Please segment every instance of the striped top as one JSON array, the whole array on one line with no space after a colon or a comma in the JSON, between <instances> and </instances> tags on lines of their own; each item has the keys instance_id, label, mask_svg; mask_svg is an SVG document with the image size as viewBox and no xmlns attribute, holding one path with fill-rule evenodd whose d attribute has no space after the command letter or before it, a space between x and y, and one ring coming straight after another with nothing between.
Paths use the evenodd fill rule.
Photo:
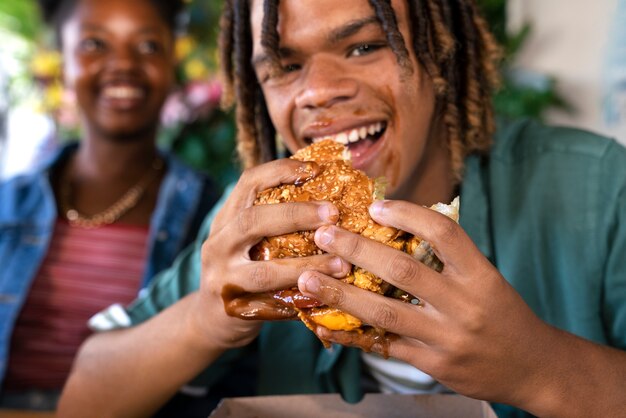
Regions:
<instances>
[{"instance_id":1,"label":"striped top","mask_svg":"<svg viewBox=\"0 0 626 418\"><path fill-rule=\"evenodd\" d=\"M11 344L5 389L10 390L35 389L60 389L68 376L77 349L90 333L86 323L93 314L116 302L126 304L130 302L137 296L144 267L147 251L148 227L113 224L93 229L73 228L64 220L57 220L49 250L36 277L14 328Z\"/></svg>"}]
</instances>

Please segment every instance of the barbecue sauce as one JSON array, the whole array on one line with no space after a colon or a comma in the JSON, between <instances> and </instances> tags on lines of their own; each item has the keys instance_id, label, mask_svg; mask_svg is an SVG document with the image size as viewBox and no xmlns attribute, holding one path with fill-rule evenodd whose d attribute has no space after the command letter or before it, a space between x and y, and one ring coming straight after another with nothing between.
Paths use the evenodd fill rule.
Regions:
<instances>
[{"instance_id":1,"label":"barbecue sauce","mask_svg":"<svg viewBox=\"0 0 626 418\"><path fill-rule=\"evenodd\" d=\"M389 347L392 342L400 338L397 334L387 333L384 330L372 327L368 327L364 330L350 331L332 331L324 329L323 334L317 336L323 340L331 340L332 342L347 346L357 347L366 352L375 352L381 355L385 358L389 358Z\"/></svg>"},{"instance_id":2,"label":"barbecue sauce","mask_svg":"<svg viewBox=\"0 0 626 418\"><path fill-rule=\"evenodd\" d=\"M275 299L272 294L264 293L257 294L245 292L242 288L236 286L228 285L223 288L222 297L225 311L228 315L248 320L285 320L297 318L297 312L291 307L286 305Z\"/></svg>"}]
</instances>

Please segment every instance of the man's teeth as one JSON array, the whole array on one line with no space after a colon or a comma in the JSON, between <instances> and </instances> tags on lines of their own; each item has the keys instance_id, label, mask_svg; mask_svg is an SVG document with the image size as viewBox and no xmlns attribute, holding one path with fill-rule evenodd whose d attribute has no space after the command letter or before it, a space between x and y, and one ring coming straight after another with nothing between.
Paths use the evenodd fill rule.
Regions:
<instances>
[{"instance_id":1,"label":"man's teeth","mask_svg":"<svg viewBox=\"0 0 626 418\"><path fill-rule=\"evenodd\" d=\"M137 88L122 86L116 87L109 87L104 90L104 97L114 99L138 99L143 97L143 92L141 89Z\"/></svg>"},{"instance_id":2,"label":"man's teeth","mask_svg":"<svg viewBox=\"0 0 626 418\"><path fill-rule=\"evenodd\" d=\"M336 142L346 145L350 143L354 143L360 140L364 139L369 135L374 135L380 132L383 128L383 123L379 122L366 126L364 126L335 134L326 136L313 138L313 143L319 142L323 140L330 139Z\"/></svg>"}]
</instances>

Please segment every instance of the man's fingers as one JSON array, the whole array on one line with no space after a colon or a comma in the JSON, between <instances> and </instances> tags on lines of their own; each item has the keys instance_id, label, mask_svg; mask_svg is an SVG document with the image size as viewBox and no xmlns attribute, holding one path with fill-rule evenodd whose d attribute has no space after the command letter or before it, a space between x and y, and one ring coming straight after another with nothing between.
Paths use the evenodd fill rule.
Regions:
<instances>
[{"instance_id":1,"label":"man's fingers","mask_svg":"<svg viewBox=\"0 0 626 418\"><path fill-rule=\"evenodd\" d=\"M340 256L347 261L368 271L399 288L422 299L428 299L442 292L449 282L442 279L441 275L413 258L412 256L380 243L334 226L323 226L316 231L315 240L318 246L326 251Z\"/></svg>"},{"instance_id":2,"label":"man's fingers","mask_svg":"<svg viewBox=\"0 0 626 418\"><path fill-rule=\"evenodd\" d=\"M269 188L284 184L298 183L314 177L319 173L319 166L313 162L303 162L291 159L280 159L247 169L243 172L228 198L216 216L212 224L211 229L212 234L221 230L228 222L231 218L244 208L252 206L259 192Z\"/></svg>"},{"instance_id":3,"label":"man's fingers","mask_svg":"<svg viewBox=\"0 0 626 418\"><path fill-rule=\"evenodd\" d=\"M336 256L327 254L306 257L278 259L267 261L256 261L247 263L240 271L240 277L246 277L242 287L245 292L254 293L264 292L289 288L295 286L298 278L302 274L306 271L314 270L333 277L343 277L349 273L351 265L340 258Z\"/></svg>"},{"instance_id":4,"label":"man's fingers","mask_svg":"<svg viewBox=\"0 0 626 418\"><path fill-rule=\"evenodd\" d=\"M241 210L229 223L216 233L214 243L220 247L220 252L224 250L228 251L243 246L251 247L261 239L269 235L274 236L300 231L313 230L323 225L334 224L339 220L337 208L329 202L289 202L276 204L252 206Z\"/></svg>"},{"instance_id":5,"label":"man's fingers","mask_svg":"<svg viewBox=\"0 0 626 418\"><path fill-rule=\"evenodd\" d=\"M365 324L384 329L390 332L405 336L417 338L423 341L431 340L433 332L438 329L433 319L436 310L428 304L417 306L377 294L340 281L315 271L307 271L298 278L298 288L306 295L314 298L332 307L337 308L358 318Z\"/></svg>"},{"instance_id":6,"label":"man's fingers","mask_svg":"<svg viewBox=\"0 0 626 418\"><path fill-rule=\"evenodd\" d=\"M299 183L315 177L319 172L319 166L313 162L306 162L290 159L281 159L247 169L243 172L232 193L231 197L225 207L225 209L247 207L252 206L258 193L264 190L284 184L288 184Z\"/></svg>"},{"instance_id":7,"label":"man's fingers","mask_svg":"<svg viewBox=\"0 0 626 418\"><path fill-rule=\"evenodd\" d=\"M431 209L407 202L387 200L388 201L378 201L370 206L370 214L375 221L383 225L392 226L408 232L430 243L437 255L446 267L453 267L459 270L475 267L478 261L484 258L475 245L460 225L451 219ZM473 257L467 257L471 250Z\"/></svg>"},{"instance_id":8,"label":"man's fingers","mask_svg":"<svg viewBox=\"0 0 626 418\"><path fill-rule=\"evenodd\" d=\"M435 362L429 359L436 358L435 352L425 344L416 339L400 336L391 332L373 339L362 332L352 331L336 331L330 330L322 326L318 326L315 331L319 338L334 343L346 346L355 347L359 348L367 352L372 352L380 355L384 357L392 357L405 362L419 365L421 370L425 372L427 370L432 371Z\"/></svg>"}]
</instances>

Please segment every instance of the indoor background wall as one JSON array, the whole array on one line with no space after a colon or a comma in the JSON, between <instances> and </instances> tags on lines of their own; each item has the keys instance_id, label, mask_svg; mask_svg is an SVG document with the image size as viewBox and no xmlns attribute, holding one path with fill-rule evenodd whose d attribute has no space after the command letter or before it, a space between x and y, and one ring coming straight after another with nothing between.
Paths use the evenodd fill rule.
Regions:
<instances>
[{"instance_id":1,"label":"indoor background wall","mask_svg":"<svg viewBox=\"0 0 626 418\"><path fill-rule=\"evenodd\" d=\"M616 52L609 42L609 35L616 32L614 26L620 1L626 4L626 0L508 0L508 22L512 30L518 29L524 22L533 22L530 35L519 54L516 61L520 67L540 73L555 76L557 80L557 89L560 95L575 108L575 114L570 114L557 110L548 112L548 122L576 126L617 137L622 143L626 143L626 101L622 100L620 110L622 117L621 123L610 126L604 120L603 94L605 87L608 54ZM621 37L621 54L626 57L626 37ZM626 60L622 60L623 70L626 75ZM626 88L622 92L622 98L626 97ZM626 28L626 20L621 25Z\"/></svg>"}]
</instances>

